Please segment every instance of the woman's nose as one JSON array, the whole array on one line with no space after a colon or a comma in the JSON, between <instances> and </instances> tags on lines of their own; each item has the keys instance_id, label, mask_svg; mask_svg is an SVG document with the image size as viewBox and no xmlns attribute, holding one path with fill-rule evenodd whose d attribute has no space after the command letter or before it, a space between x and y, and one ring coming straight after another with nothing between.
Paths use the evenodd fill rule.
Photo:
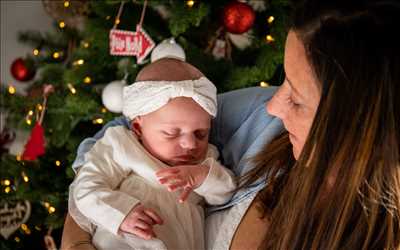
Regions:
<instances>
[{"instance_id":1,"label":"woman's nose","mask_svg":"<svg viewBox=\"0 0 400 250\"><path fill-rule=\"evenodd\" d=\"M185 135L180 138L180 146L184 149L194 149L198 146L197 145L196 139L194 135Z\"/></svg>"},{"instance_id":2,"label":"woman's nose","mask_svg":"<svg viewBox=\"0 0 400 250\"><path fill-rule=\"evenodd\" d=\"M282 94L282 88L281 86L271 99L266 105L266 110L268 114L275 116L283 120L285 116L287 107L286 108L287 104L281 99L283 99Z\"/></svg>"}]
</instances>

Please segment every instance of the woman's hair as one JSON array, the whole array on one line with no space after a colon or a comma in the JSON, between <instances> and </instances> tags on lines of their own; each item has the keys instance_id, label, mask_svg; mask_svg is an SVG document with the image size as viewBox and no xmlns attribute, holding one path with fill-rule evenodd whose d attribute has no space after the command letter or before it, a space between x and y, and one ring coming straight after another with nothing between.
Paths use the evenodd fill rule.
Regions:
<instances>
[{"instance_id":1,"label":"woman's hair","mask_svg":"<svg viewBox=\"0 0 400 250\"><path fill-rule=\"evenodd\" d=\"M400 41L397 35L400 25L400 3L396 1L377 0L373 1L341 1L318 0L304 2L296 8L291 28L302 42L305 48L307 58L320 84L321 99L305 145L299 158L293 165L291 157L284 156L291 147L286 134L281 136L278 140L269 145L256 157L254 169L245 178L247 184L266 173L271 176L276 176L261 193L260 197L265 209L271 212L269 230L260 248L288 250L311 249L400 249Z\"/></svg>"}]
</instances>

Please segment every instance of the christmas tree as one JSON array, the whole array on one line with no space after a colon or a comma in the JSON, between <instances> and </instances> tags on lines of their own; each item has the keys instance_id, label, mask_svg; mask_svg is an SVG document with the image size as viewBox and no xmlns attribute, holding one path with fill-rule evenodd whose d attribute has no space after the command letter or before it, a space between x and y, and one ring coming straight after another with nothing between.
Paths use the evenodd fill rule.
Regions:
<instances>
[{"instance_id":1,"label":"christmas tree","mask_svg":"<svg viewBox=\"0 0 400 250\"><path fill-rule=\"evenodd\" d=\"M283 48L286 34L286 23L290 7L287 0L211 1L150 0L118 1L89 1L85 0L67 1L55 1L43 0L43 5L54 20L54 30L44 34L33 31L21 32L19 40L32 46L32 53L25 58L16 60L11 67L14 77L21 81L31 79L36 71L36 76L27 96L17 95L13 86L1 86L1 109L7 118L7 127L27 130L33 132L22 153L16 156L8 153L2 147L13 138L8 129L0 130L1 164L0 218L2 226L1 233L5 239L0 242L0 249L44 249L43 236L48 240L54 228L55 243L59 246L61 230L67 210L68 187L74 176L71 166L79 143L86 137L90 137L107 122L120 115L121 88L126 84L133 82L138 71L145 65L163 56L172 56L184 59L197 67L217 86L219 93L244 87L278 85L282 79Z\"/></svg>"}]
</instances>

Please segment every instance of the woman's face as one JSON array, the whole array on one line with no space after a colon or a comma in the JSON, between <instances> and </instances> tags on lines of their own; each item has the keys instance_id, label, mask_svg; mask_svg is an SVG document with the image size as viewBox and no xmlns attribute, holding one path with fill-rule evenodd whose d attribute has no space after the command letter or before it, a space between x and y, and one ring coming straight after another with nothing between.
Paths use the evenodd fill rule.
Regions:
<instances>
[{"instance_id":1,"label":"woman's face","mask_svg":"<svg viewBox=\"0 0 400 250\"><path fill-rule=\"evenodd\" d=\"M303 148L314 118L320 99L320 94L319 85L307 60L305 50L303 44L294 32L290 31L286 40L284 66L286 74L285 80L273 97L267 104L267 112L281 119L286 129L289 133L290 142L293 146L293 155L297 160Z\"/></svg>"}]
</instances>

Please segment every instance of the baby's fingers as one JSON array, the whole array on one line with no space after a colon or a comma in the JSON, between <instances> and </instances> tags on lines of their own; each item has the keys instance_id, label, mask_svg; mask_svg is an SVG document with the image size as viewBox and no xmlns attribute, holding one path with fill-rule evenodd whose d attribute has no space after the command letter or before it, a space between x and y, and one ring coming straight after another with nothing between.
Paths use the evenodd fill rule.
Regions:
<instances>
[{"instance_id":1,"label":"baby's fingers","mask_svg":"<svg viewBox=\"0 0 400 250\"><path fill-rule=\"evenodd\" d=\"M147 230L139 228L140 227L135 227L129 232L137 236L146 240L148 240L156 236L153 230L151 229L147 229Z\"/></svg>"},{"instance_id":2,"label":"baby's fingers","mask_svg":"<svg viewBox=\"0 0 400 250\"><path fill-rule=\"evenodd\" d=\"M166 168L159 170L155 173L157 177L158 178L162 178L176 175L180 173L180 169L178 168L172 167L168 167L170 168Z\"/></svg>"},{"instance_id":3,"label":"baby's fingers","mask_svg":"<svg viewBox=\"0 0 400 250\"><path fill-rule=\"evenodd\" d=\"M187 181L183 180L177 180L175 181L174 181L170 183L166 183L165 185L167 186L168 190L168 191L172 192L180 188L185 188L183 187L187 186Z\"/></svg>"},{"instance_id":4,"label":"baby's fingers","mask_svg":"<svg viewBox=\"0 0 400 250\"><path fill-rule=\"evenodd\" d=\"M192 190L192 188L190 187L185 187L182 192L179 199L179 202L182 203L185 201L186 201Z\"/></svg>"},{"instance_id":5,"label":"baby's fingers","mask_svg":"<svg viewBox=\"0 0 400 250\"><path fill-rule=\"evenodd\" d=\"M144 213L152 219L156 224L160 224L161 225L163 224L163 220L154 210L150 208L146 208L144 211Z\"/></svg>"}]
</instances>

